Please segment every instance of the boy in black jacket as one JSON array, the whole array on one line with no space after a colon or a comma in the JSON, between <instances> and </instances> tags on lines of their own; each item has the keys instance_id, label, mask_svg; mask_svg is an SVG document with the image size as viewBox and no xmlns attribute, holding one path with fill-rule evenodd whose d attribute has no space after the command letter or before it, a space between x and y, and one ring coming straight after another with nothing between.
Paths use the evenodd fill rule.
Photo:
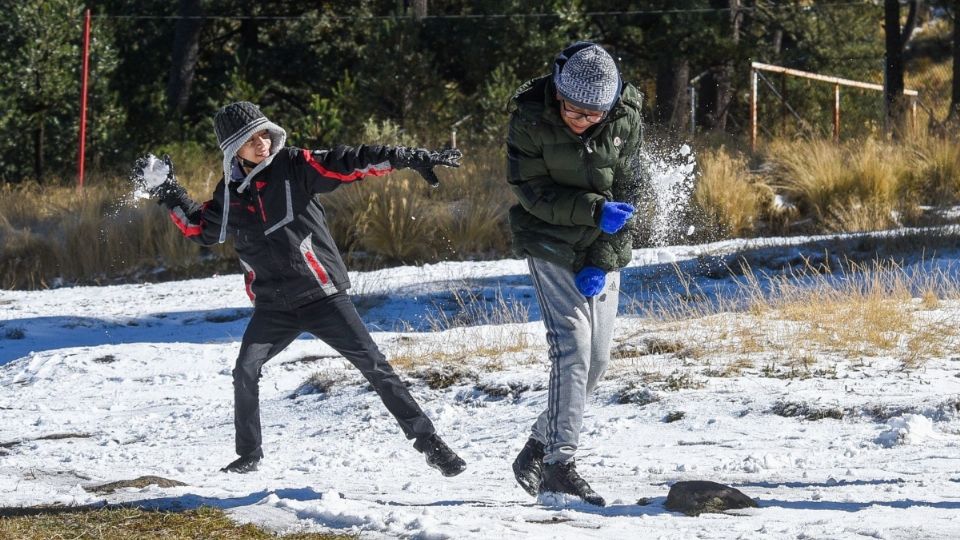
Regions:
<instances>
[{"instance_id":1,"label":"boy in black jacket","mask_svg":"<svg viewBox=\"0 0 960 540\"><path fill-rule=\"evenodd\" d=\"M439 438L430 419L425 415L370 336L346 291L350 286L347 271L325 221L324 210L314 196L367 176L380 176L400 168L414 168L434 187L439 183L431 167L436 165L459 167L460 151L431 152L421 149L365 145L312 151L285 146L286 132L266 118L253 103L237 102L220 109L214 117L216 135L223 154L224 177L214 190L213 198L201 205L192 200L176 181L168 155L161 160L149 155L137 160L132 180L168 210L174 223L188 239L209 246L232 236L244 273L246 290L255 308L243 338L233 375L235 394L236 459L221 471L243 473L255 470L262 457L258 386L262 366L304 332L312 333L348 359L368 380L409 439L415 439L414 447L425 455L427 463L449 477L461 473L467 465Z\"/></svg>"}]
</instances>

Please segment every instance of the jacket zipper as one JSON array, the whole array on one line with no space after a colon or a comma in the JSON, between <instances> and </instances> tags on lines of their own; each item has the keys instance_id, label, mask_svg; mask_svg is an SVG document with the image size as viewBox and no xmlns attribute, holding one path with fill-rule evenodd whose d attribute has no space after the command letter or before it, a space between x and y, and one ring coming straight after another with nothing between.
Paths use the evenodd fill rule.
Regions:
<instances>
[{"instance_id":1,"label":"jacket zipper","mask_svg":"<svg viewBox=\"0 0 960 540\"><path fill-rule=\"evenodd\" d=\"M265 235L267 220L264 202L262 198L262 190L252 181L263 224L261 231L261 238L272 261L276 264L276 268L282 268L284 258L279 256L276 252L276 247L269 241ZM274 288L276 298L283 303L287 304L287 298L280 286Z\"/></svg>"},{"instance_id":2,"label":"jacket zipper","mask_svg":"<svg viewBox=\"0 0 960 540\"><path fill-rule=\"evenodd\" d=\"M255 191L256 190L258 205L259 205L260 215L265 226L267 222L267 220L261 191L258 187L254 186Z\"/></svg>"},{"instance_id":3,"label":"jacket zipper","mask_svg":"<svg viewBox=\"0 0 960 540\"><path fill-rule=\"evenodd\" d=\"M594 151L591 145L592 140L615 118L612 114L608 114L600 123L596 125L592 134L585 139L581 139L581 140L585 147L587 158L587 178L589 185L596 190L598 188L594 183L594 176L593 172L592 161L591 157ZM622 115L617 114L616 118L618 118Z\"/></svg>"}]
</instances>

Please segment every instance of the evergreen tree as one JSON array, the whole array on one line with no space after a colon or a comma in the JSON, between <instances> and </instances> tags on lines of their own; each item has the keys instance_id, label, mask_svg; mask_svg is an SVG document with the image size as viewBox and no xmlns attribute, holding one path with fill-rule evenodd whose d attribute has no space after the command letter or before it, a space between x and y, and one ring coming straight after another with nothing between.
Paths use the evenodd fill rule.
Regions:
<instances>
[{"instance_id":1,"label":"evergreen tree","mask_svg":"<svg viewBox=\"0 0 960 540\"><path fill-rule=\"evenodd\" d=\"M0 142L0 180L16 183L28 177L42 183L55 176L71 176L78 156L78 143L82 26L83 22L82 7L74 0L45 0L41 2L21 2L12 4L0 20L0 65L4 66L0 87L0 132L7 134ZM109 35L100 35L91 46L91 68L105 78L91 77L89 127L91 140L103 144L110 133L115 132L118 111L112 96L104 83L115 66ZM96 163L107 149L97 143L90 148Z\"/></svg>"}]
</instances>

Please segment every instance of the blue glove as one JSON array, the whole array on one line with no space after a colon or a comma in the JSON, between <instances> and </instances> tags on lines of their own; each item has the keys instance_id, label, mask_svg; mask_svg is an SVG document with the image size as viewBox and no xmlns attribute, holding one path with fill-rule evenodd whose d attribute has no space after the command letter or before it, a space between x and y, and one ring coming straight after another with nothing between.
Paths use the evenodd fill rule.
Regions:
<instances>
[{"instance_id":1,"label":"blue glove","mask_svg":"<svg viewBox=\"0 0 960 540\"><path fill-rule=\"evenodd\" d=\"M634 213L635 209L632 205L622 202L605 202L602 207L599 225L602 231L609 234L613 234L621 230Z\"/></svg>"},{"instance_id":2,"label":"blue glove","mask_svg":"<svg viewBox=\"0 0 960 540\"><path fill-rule=\"evenodd\" d=\"M585 266L575 275L575 283L578 290L587 298L595 296L603 290L605 283L606 272L601 268L594 266Z\"/></svg>"}]
</instances>

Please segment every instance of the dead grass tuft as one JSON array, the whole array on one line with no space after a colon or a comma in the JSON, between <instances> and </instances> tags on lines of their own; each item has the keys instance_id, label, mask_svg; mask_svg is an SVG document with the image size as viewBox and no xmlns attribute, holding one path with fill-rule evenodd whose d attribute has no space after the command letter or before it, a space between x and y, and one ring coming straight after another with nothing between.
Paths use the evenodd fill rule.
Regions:
<instances>
[{"instance_id":1,"label":"dead grass tuft","mask_svg":"<svg viewBox=\"0 0 960 540\"><path fill-rule=\"evenodd\" d=\"M400 171L388 177L367 179L355 186L346 186L323 198L323 202L329 213L328 220L334 237L351 262L362 267L373 267L384 264L409 264L451 259L462 260L505 256L510 251L510 236L507 228L506 211L515 202L503 179L502 166L504 159L501 148L486 148L473 153L467 148L468 160L458 169L437 169L442 185L433 191L414 171Z\"/></svg>"},{"instance_id":2,"label":"dead grass tuft","mask_svg":"<svg viewBox=\"0 0 960 540\"><path fill-rule=\"evenodd\" d=\"M904 191L907 197L914 199L920 204L934 206L945 206L960 203L960 146L954 138L935 137L924 131L916 133L912 133L908 145L910 167L905 179Z\"/></svg>"},{"instance_id":3,"label":"dead grass tuft","mask_svg":"<svg viewBox=\"0 0 960 540\"><path fill-rule=\"evenodd\" d=\"M424 368L436 368L469 366L480 371L495 371L504 369L505 359L509 358L511 365L536 362L536 355L530 353L530 346L528 334L522 327L506 325L493 331L488 329L475 337L465 336L448 339L435 339L429 334L414 336L403 336L389 357L389 361L394 367L412 373ZM456 329L455 332L471 332L473 329Z\"/></svg>"},{"instance_id":4,"label":"dead grass tuft","mask_svg":"<svg viewBox=\"0 0 960 540\"><path fill-rule=\"evenodd\" d=\"M351 378L349 373L342 369L331 368L318 370L309 376L290 396L290 398L297 398L301 396L313 394L328 394L335 387L343 384Z\"/></svg>"},{"instance_id":5,"label":"dead grass tuft","mask_svg":"<svg viewBox=\"0 0 960 540\"><path fill-rule=\"evenodd\" d=\"M839 146L823 139L793 143L778 141L768 147L768 157L773 167L773 184L797 202L806 213L822 224L827 231L848 232L885 229L899 224L899 215L913 203L901 199L901 182L909 168L905 154L900 147L869 140L852 143L848 146Z\"/></svg>"},{"instance_id":6,"label":"dead grass tuft","mask_svg":"<svg viewBox=\"0 0 960 540\"><path fill-rule=\"evenodd\" d=\"M811 421L815 421L825 419L833 419L842 420L845 415L845 411L838 407L816 407L805 403L780 401L775 404L771 409L771 413L779 416L791 418L800 417Z\"/></svg>"},{"instance_id":7,"label":"dead grass tuft","mask_svg":"<svg viewBox=\"0 0 960 540\"><path fill-rule=\"evenodd\" d=\"M80 538L98 540L139 540L147 538L243 540L264 540L280 538L287 540L338 540L356 538L356 536L320 533L300 533L277 535L251 524L237 525L222 510L206 507L180 512L167 512L118 507L102 508L78 507L34 507L30 508L0 508L0 537L23 540L45 540L55 538Z\"/></svg>"},{"instance_id":8,"label":"dead grass tuft","mask_svg":"<svg viewBox=\"0 0 960 540\"><path fill-rule=\"evenodd\" d=\"M476 382L479 378L475 371L460 366L446 365L440 366L430 366L413 372L410 376L423 380L430 389L443 389L452 386L469 382Z\"/></svg>"},{"instance_id":9,"label":"dead grass tuft","mask_svg":"<svg viewBox=\"0 0 960 540\"><path fill-rule=\"evenodd\" d=\"M956 345L951 328L956 326L951 312L930 311L960 298L960 288L952 277L955 272L951 268L910 270L892 261L875 261L863 264L848 262L837 268L810 265L781 275L767 276L744 267L737 291L708 302L669 302L676 297L648 303L638 314L645 325L637 332L649 333L649 320L659 320L667 335L693 336L700 345L698 354L689 357L705 361L708 376L732 376L762 365L761 371L769 377L836 377L836 362L847 359L863 362L868 359L886 357L899 361L903 369L921 368L928 359L946 356ZM624 358L638 356L635 351L621 351ZM731 358L737 360L715 364L715 358Z\"/></svg>"},{"instance_id":10,"label":"dead grass tuft","mask_svg":"<svg viewBox=\"0 0 960 540\"><path fill-rule=\"evenodd\" d=\"M525 304L504 296L500 288L491 294L486 292L467 288L450 290L448 299L442 302L434 302L436 311L428 315L427 320L432 331L441 331L453 328L494 325L521 324L529 321L529 312Z\"/></svg>"},{"instance_id":11,"label":"dead grass tuft","mask_svg":"<svg viewBox=\"0 0 960 540\"><path fill-rule=\"evenodd\" d=\"M769 195L769 190L751 181L746 158L740 155L733 155L722 149L701 153L698 160L701 170L693 197L711 228L722 237L739 237L752 235L766 203L763 195Z\"/></svg>"}]
</instances>

